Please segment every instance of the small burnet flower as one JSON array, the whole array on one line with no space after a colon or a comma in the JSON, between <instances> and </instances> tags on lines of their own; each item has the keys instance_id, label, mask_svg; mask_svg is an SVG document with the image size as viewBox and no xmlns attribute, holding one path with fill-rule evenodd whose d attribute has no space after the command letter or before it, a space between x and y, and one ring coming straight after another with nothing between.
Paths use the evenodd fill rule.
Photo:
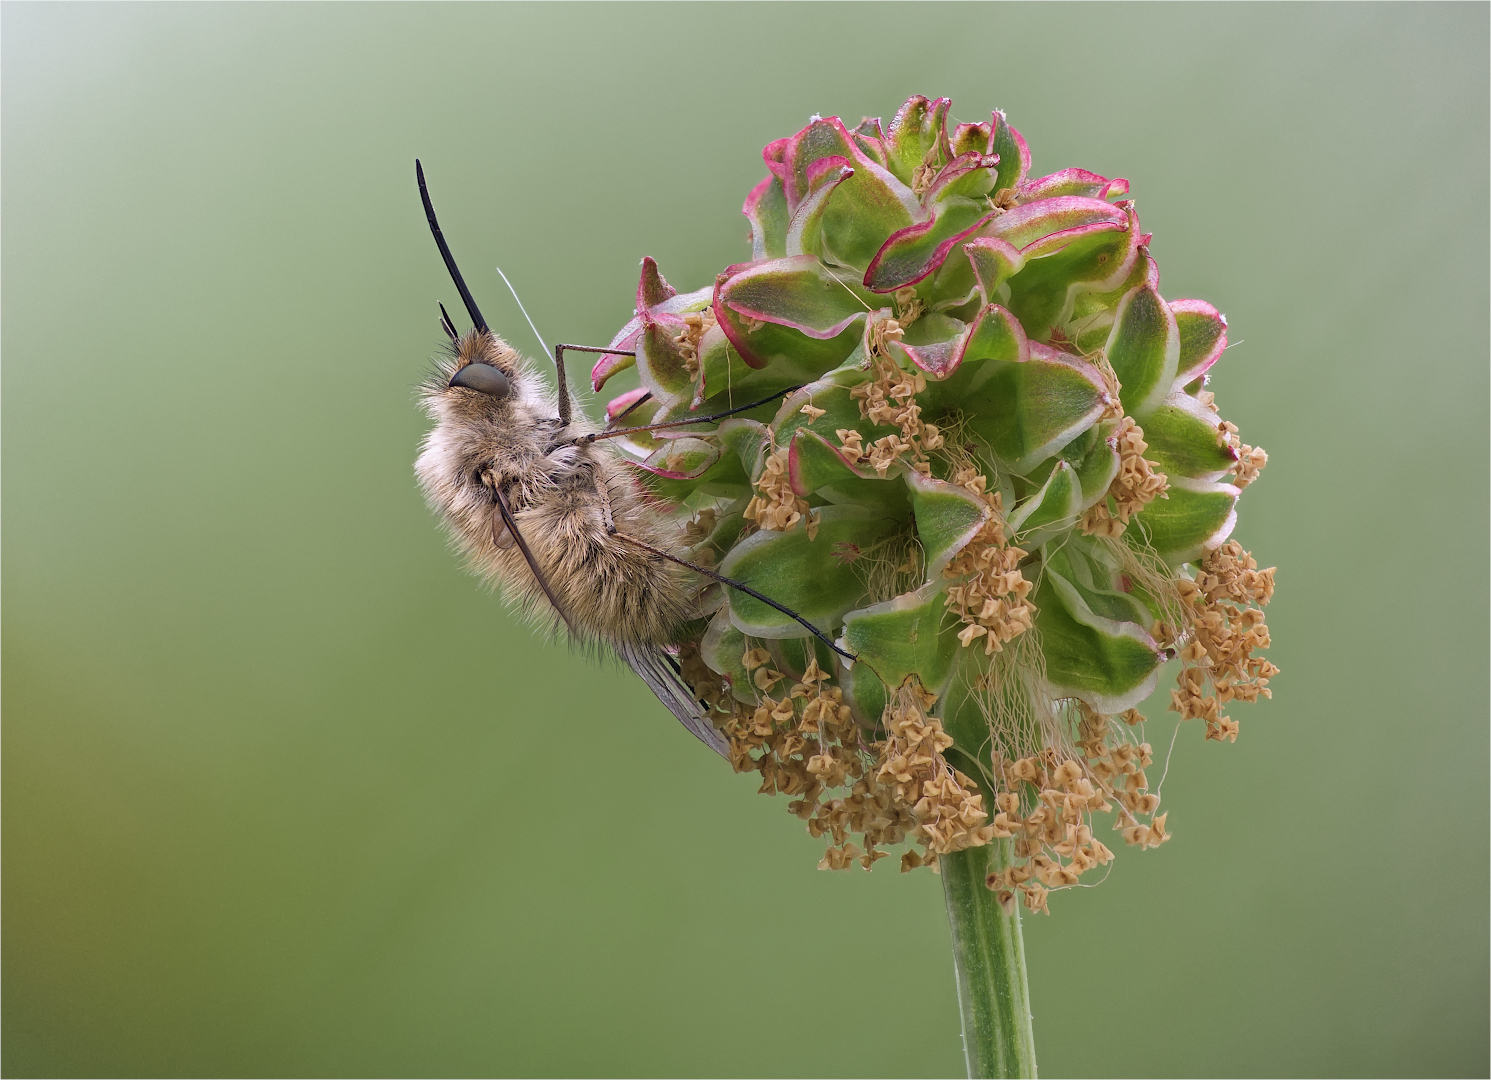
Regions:
<instances>
[{"instance_id":1,"label":"small burnet flower","mask_svg":"<svg viewBox=\"0 0 1491 1080\"><path fill-rule=\"evenodd\" d=\"M789 809L828 844L822 868L869 867L901 845L900 869L937 868L943 856L998 841L1009 857L984 880L1002 908L1047 912L1051 893L1074 886L1115 857L1095 834L1103 815L1128 846L1157 847L1172 836L1148 771L1155 759L1138 710L1168 659L1180 661L1170 708L1220 742L1240 737L1228 708L1271 695L1264 612L1275 578L1232 540L1239 498L1268 462L1221 413L1205 381L1227 345L1227 320L1204 300L1166 300L1127 182L1074 168L1033 179L1026 142L999 111L986 123L953 123L947 99L907 101L889 124L819 118L762 151L768 175L745 198L753 252L695 293L677 293L645 259L636 312L592 372L595 389L634 363L650 398L628 421L645 425L716 413L776 391L791 391L750 413L629 443L639 480L678 519L680 550L798 613L855 660L846 661L787 615L738 590L718 590L678 646L683 676L711 710L737 770L759 772L763 793L789 795Z\"/></svg>"}]
</instances>

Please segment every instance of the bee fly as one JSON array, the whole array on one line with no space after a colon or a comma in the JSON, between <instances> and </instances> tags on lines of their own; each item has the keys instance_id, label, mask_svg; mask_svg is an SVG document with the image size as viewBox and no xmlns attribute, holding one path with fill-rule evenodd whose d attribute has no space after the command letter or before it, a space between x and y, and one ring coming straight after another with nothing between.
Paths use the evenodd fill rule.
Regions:
<instances>
[{"instance_id":1,"label":"bee fly","mask_svg":"<svg viewBox=\"0 0 1491 1080\"><path fill-rule=\"evenodd\" d=\"M553 609L574 640L608 643L694 735L724 756L728 747L680 676L679 664L667 650L681 625L702 615L700 597L709 580L743 591L790 616L845 657L853 658L800 616L748 587L671 553L671 528L644 494L624 459L604 441L618 435L717 420L771 402L798 387L726 412L656 426L601 430L582 416L573 417L564 374L564 351L632 355L616 349L556 344L557 400L549 395L534 369L509 345L490 330L464 282L438 224L419 161L415 161L418 186L432 235L474 326L460 334L442 305L440 326L450 340L433 377L422 387L422 402L436 425L424 440L415 468L421 487L474 569L485 579L499 582L508 596L533 613Z\"/></svg>"}]
</instances>

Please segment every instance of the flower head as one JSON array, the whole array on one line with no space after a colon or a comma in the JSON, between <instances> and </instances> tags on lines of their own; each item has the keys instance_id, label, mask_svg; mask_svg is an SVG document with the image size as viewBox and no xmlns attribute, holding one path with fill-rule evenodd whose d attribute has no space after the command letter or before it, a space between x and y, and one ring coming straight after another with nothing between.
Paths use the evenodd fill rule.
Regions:
<instances>
[{"instance_id":1,"label":"flower head","mask_svg":"<svg viewBox=\"0 0 1491 1080\"><path fill-rule=\"evenodd\" d=\"M687 628L679 645L682 671L728 740L735 769L752 772L828 845L824 868L869 867L903 844L900 868L936 867L939 855L999 841L1012 855L987 883L1004 904L1046 911L1049 895L1108 865L1114 854L1095 833L1104 817L1127 845L1152 848L1170 839L1139 712L1167 659L1181 659L1171 707L1215 741L1236 741L1239 726L1223 710L1270 693L1264 613L1274 579L1231 539L1240 493L1268 460L1220 416L1205 379L1226 346L1226 319L1203 300L1166 300L1126 181L1075 169L1031 179L1028 146L999 111L987 123L953 124L947 100L915 97L888 124L819 118L762 151L768 174L745 198L753 254L696 292L680 294L644 259L635 314L592 373L595 388L635 362L649 399L629 422L657 424L719 413L775 393L778 399L726 420L630 438L639 479L677 520L679 552L756 591L720 590L711 615Z\"/></svg>"}]
</instances>

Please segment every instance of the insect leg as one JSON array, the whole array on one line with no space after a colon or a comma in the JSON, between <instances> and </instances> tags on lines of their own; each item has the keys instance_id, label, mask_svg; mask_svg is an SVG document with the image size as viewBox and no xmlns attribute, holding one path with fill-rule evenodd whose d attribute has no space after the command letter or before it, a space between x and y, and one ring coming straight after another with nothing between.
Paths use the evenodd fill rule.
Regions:
<instances>
[{"instance_id":1,"label":"insect leg","mask_svg":"<svg viewBox=\"0 0 1491 1080\"><path fill-rule=\"evenodd\" d=\"M542 590L558 613L568 629L574 634L575 628L566 611L553 592L548 581L519 530L505 495L500 487L493 487L493 492L497 506L508 531L518 546Z\"/></svg>"},{"instance_id":2,"label":"insect leg","mask_svg":"<svg viewBox=\"0 0 1491 1080\"><path fill-rule=\"evenodd\" d=\"M614 429L580 437L575 440L576 444L585 445L602 440L639 432L646 432L707 422L721 419L756 408L801 389L801 385L788 387L760 400L718 413L655 424L619 429Z\"/></svg>"},{"instance_id":3,"label":"insect leg","mask_svg":"<svg viewBox=\"0 0 1491 1080\"><path fill-rule=\"evenodd\" d=\"M567 350L580 352L632 356L636 355L635 351L609 348L581 346L568 344L555 344L554 349L558 390L559 418L562 424L567 425L571 422L571 408L566 379L563 352Z\"/></svg>"},{"instance_id":4,"label":"insect leg","mask_svg":"<svg viewBox=\"0 0 1491 1080\"><path fill-rule=\"evenodd\" d=\"M852 661L859 658L839 647L824 633L797 613L744 584L719 574L705 567L672 555L648 543L621 533L612 528L610 532L618 539L651 552L695 571L722 584L747 594L786 615L804 627L836 653Z\"/></svg>"},{"instance_id":5,"label":"insect leg","mask_svg":"<svg viewBox=\"0 0 1491 1080\"><path fill-rule=\"evenodd\" d=\"M609 492L603 479L597 476L593 467L586 465L590 470L595 489L600 500L604 525L608 534L613 535L618 535L614 519Z\"/></svg>"}]
</instances>

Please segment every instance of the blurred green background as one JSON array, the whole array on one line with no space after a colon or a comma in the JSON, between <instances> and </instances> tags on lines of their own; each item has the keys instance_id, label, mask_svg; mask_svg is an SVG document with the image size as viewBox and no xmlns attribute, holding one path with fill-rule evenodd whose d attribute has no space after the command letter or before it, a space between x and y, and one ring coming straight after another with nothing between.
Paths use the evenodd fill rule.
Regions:
<instances>
[{"instance_id":1,"label":"blurred green background","mask_svg":"<svg viewBox=\"0 0 1491 1080\"><path fill-rule=\"evenodd\" d=\"M964 121L1002 106L1033 145L1036 175L1075 165L1130 179L1169 297L1202 296L1228 312L1236 345L1213 374L1224 412L1273 462L1244 500L1240 539L1278 573L1275 701L1237 709L1243 738L1224 748L1183 729L1165 790L1174 842L1152 852L1123 849L1106 885L1064 893L1025 929L1043 1075L1486 1075L1487 1051L1488 6L1454 5L7 5L3 26L4 1073L20 1075L959 1075L962 1064L947 931L936 877L819 873L820 842L678 728L635 678L536 641L459 568L415 490L410 467L424 425L410 394L437 342L434 301L456 299L420 215L411 161L421 155L455 250L493 326L535 348L492 268L500 260L550 338L601 343L629 315L639 257L652 254L675 285L694 289L748 252L739 202L763 172L758 148L818 114L890 115L910 93L947 94Z\"/></svg>"}]
</instances>

